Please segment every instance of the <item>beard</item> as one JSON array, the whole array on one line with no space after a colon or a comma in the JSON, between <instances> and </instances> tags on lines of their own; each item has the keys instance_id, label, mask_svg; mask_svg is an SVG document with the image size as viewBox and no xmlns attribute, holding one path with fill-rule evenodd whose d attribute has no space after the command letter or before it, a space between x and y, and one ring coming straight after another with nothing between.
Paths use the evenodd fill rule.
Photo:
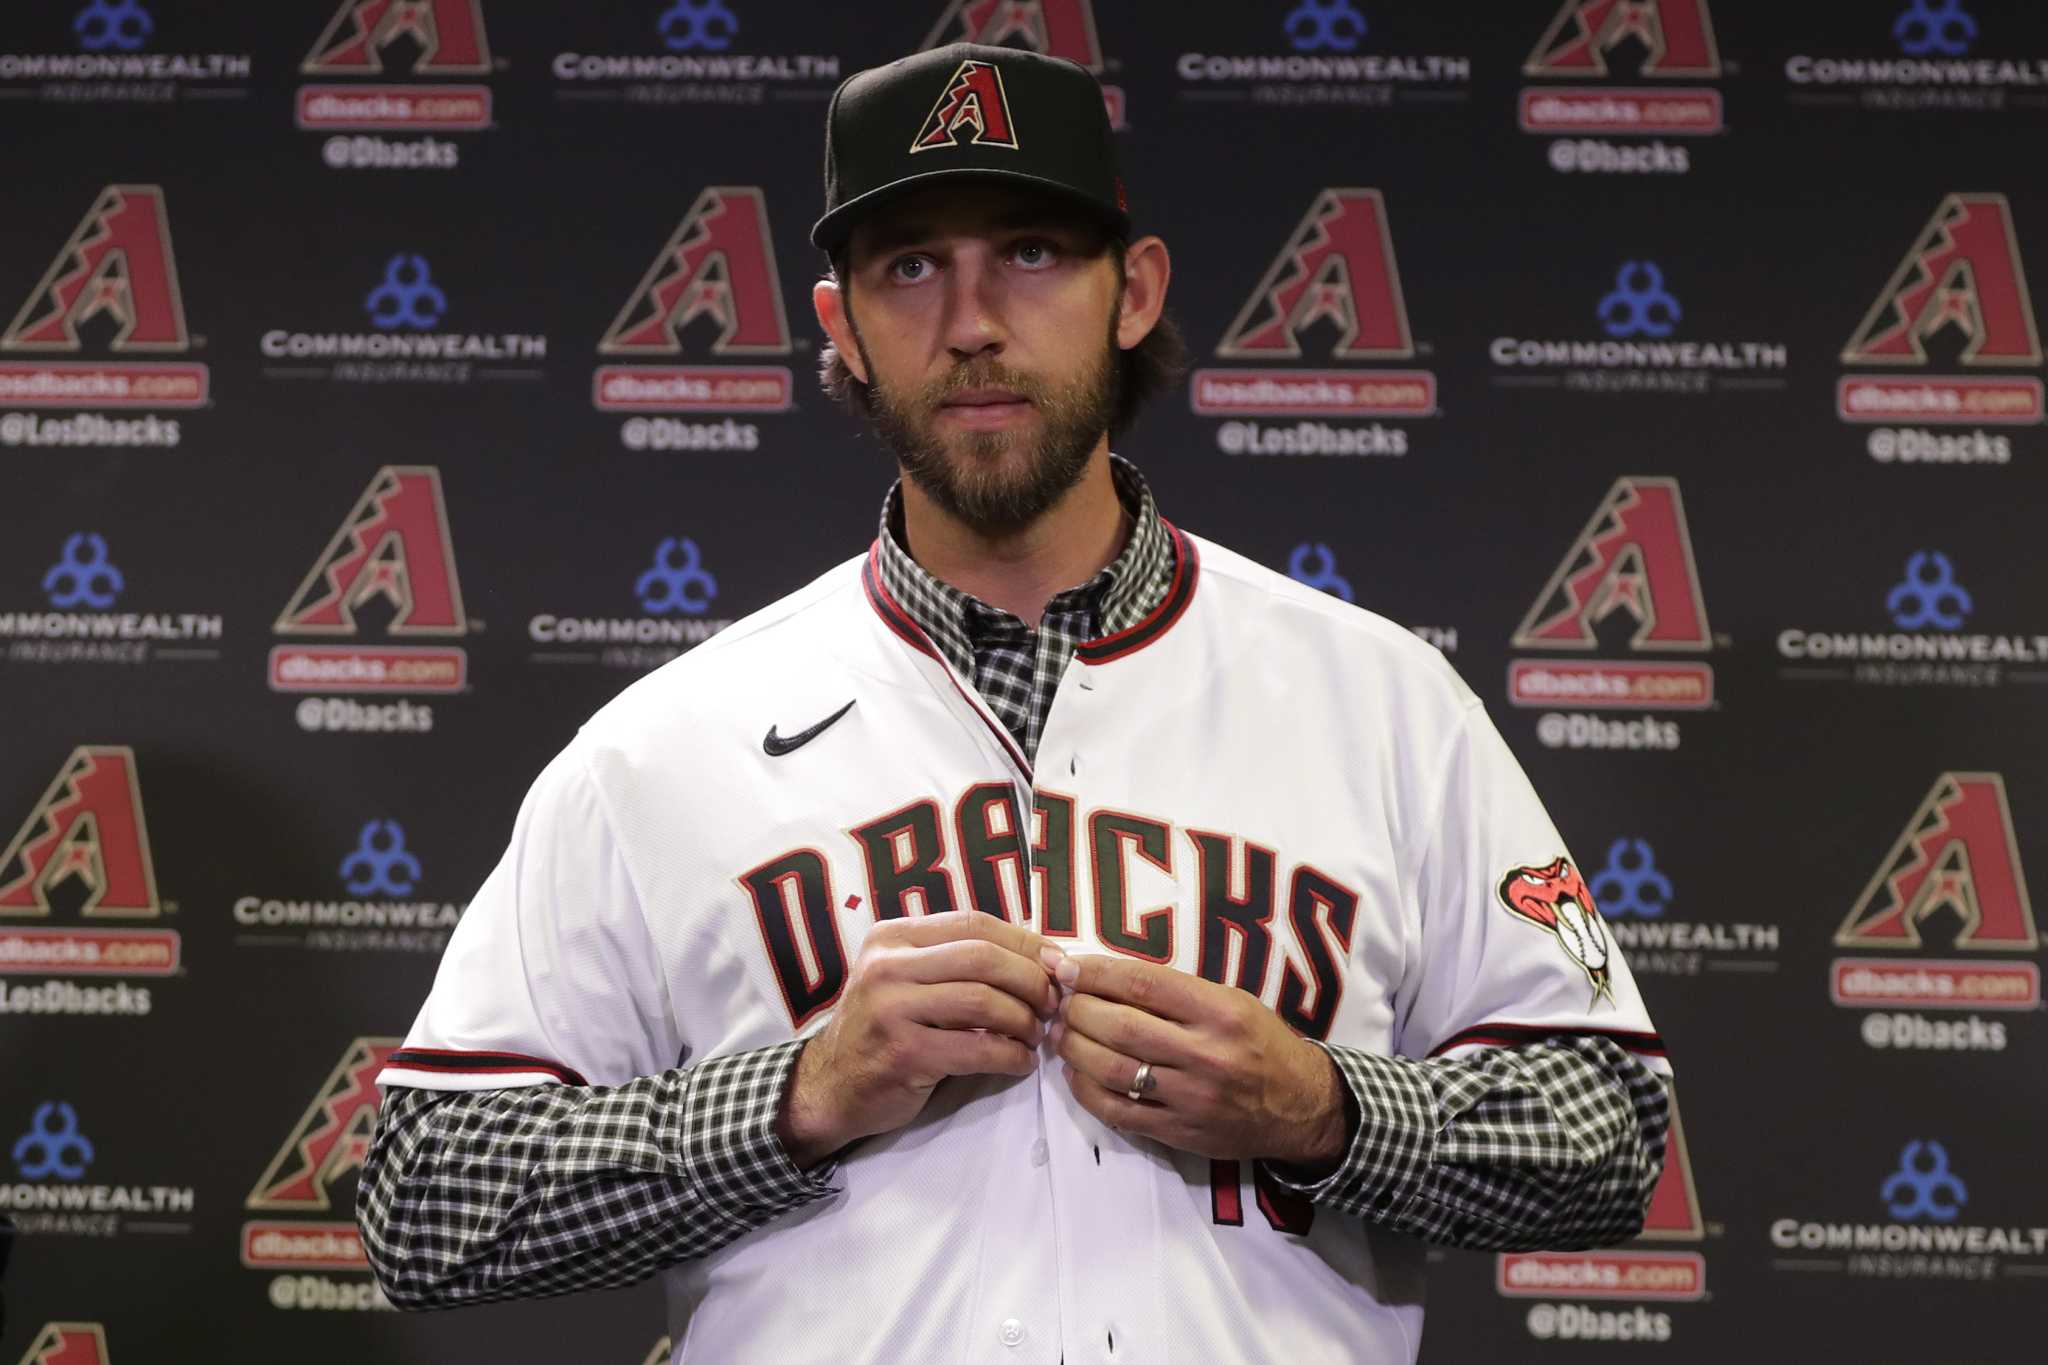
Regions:
<instances>
[{"instance_id":1,"label":"beard","mask_svg":"<svg viewBox=\"0 0 2048 1365\"><path fill-rule=\"evenodd\" d=\"M963 363L944 376L905 394L883 384L854 327L855 340L868 373L875 378L869 390L868 416L877 436L893 452L905 476L945 512L986 537L1011 535L1036 521L1078 482L1116 410L1121 377L1120 352L1115 339L1116 310L1112 308L1110 330L1088 366L1070 382L1054 385L1005 367L991 356ZM938 409L954 394L980 387L1003 387L1029 400L1041 421L1036 436L1012 431L961 431L949 438L938 429Z\"/></svg>"}]
</instances>

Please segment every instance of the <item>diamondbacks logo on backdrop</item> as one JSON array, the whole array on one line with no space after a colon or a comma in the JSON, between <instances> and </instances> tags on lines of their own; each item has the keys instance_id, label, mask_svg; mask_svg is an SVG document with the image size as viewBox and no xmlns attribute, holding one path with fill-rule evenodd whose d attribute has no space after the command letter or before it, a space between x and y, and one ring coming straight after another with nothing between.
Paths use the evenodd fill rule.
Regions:
<instances>
[{"instance_id":1,"label":"diamondbacks logo on backdrop","mask_svg":"<svg viewBox=\"0 0 2048 1365\"><path fill-rule=\"evenodd\" d=\"M1095 23L1091 0L951 0L921 46L927 50L961 41L998 46L1017 40L1030 49L1077 63L1093 73L1101 73L1105 65Z\"/></svg>"},{"instance_id":2,"label":"diamondbacks logo on backdrop","mask_svg":"<svg viewBox=\"0 0 2048 1365\"><path fill-rule=\"evenodd\" d=\"M117 326L108 348L116 353L188 350L189 338L161 187L152 185L110 185L103 189L0 339L0 349L80 350L79 324L104 315Z\"/></svg>"},{"instance_id":3,"label":"diamondbacks logo on backdrop","mask_svg":"<svg viewBox=\"0 0 2048 1365\"><path fill-rule=\"evenodd\" d=\"M1232 360L1298 361L1329 332L1329 358L1343 363L1412 358L1418 349L1411 334L1384 198L1377 188L1329 188L1321 191L1273 258L1218 345L1216 355ZM1197 415L1261 417L1421 417L1436 413L1436 386L1433 372L1415 370L1265 369L1199 369L1190 380L1190 405ZM1403 455L1407 450L1407 432L1374 425L1360 429L1305 422L1284 429L1232 422L1218 430L1219 446L1228 454Z\"/></svg>"},{"instance_id":4,"label":"diamondbacks logo on backdrop","mask_svg":"<svg viewBox=\"0 0 2048 1365\"><path fill-rule=\"evenodd\" d=\"M1617 611L1624 611L1638 623L1629 647L1640 650L1704 650L1711 647L1704 602L1678 484L1669 477L1621 477L1615 483L1562 560L1511 640L1516 648L1591 649L1598 643L1594 627Z\"/></svg>"},{"instance_id":5,"label":"diamondbacks logo on backdrop","mask_svg":"<svg viewBox=\"0 0 2048 1365\"><path fill-rule=\"evenodd\" d=\"M1631 652L1706 651L1714 647L1678 483L1668 476L1626 476L1618 478L1561 560L1512 637L1514 648L1586 652L1600 647L1597 626L1620 612L1636 623L1626 645ZM1704 710L1715 706L1712 665L1702 662L1631 659L1563 662L1548 658L1510 661L1507 694L1515 706L1583 710ZM1669 749L1679 744L1677 723L1646 716L1623 723L1551 713L1538 719L1537 737L1548 748Z\"/></svg>"},{"instance_id":6,"label":"diamondbacks logo on backdrop","mask_svg":"<svg viewBox=\"0 0 2048 1365\"><path fill-rule=\"evenodd\" d=\"M787 355L792 349L764 197L760 187L715 186L704 189L661 249L601 340L599 350L607 354L643 356L680 354L682 330L698 318L711 318L720 328L708 347L713 355Z\"/></svg>"},{"instance_id":7,"label":"diamondbacks logo on backdrop","mask_svg":"<svg viewBox=\"0 0 2048 1365\"><path fill-rule=\"evenodd\" d=\"M346 1049L245 1200L250 1211L293 1214L350 1213L353 1200L341 1184L360 1170L369 1147L381 1101L374 1080L403 1040L385 1037L358 1037ZM240 1261L251 1270L369 1271L355 1222L287 1218L244 1222ZM373 1283L318 1281L297 1288L324 1301L299 1298L298 1307L381 1307L361 1300L378 1297ZM277 1307L293 1307L292 1301L277 1302Z\"/></svg>"},{"instance_id":8,"label":"diamondbacks logo on backdrop","mask_svg":"<svg viewBox=\"0 0 2048 1365\"><path fill-rule=\"evenodd\" d=\"M0 914L46 917L51 913L50 890L75 877L86 894L79 913L94 918L156 918L161 912L133 750L126 746L80 745L72 752L0 857Z\"/></svg>"},{"instance_id":9,"label":"diamondbacks logo on backdrop","mask_svg":"<svg viewBox=\"0 0 2048 1365\"><path fill-rule=\"evenodd\" d=\"M1952 912L1959 924L1954 940L1956 948L1998 951L2032 950L2040 945L2022 871L2003 779L1998 773L1945 773L1936 781L1834 937L1837 946L1910 950L1922 946L1920 926L1937 912Z\"/></svg>"},{"instance_id":10,"label":"diamondbacks logo on backdrop","mask_svg":"<svg viewBox=\"0 0 2048 1365\"><path fill-rule=\"evenodd\" d=\"M97 1323L49 1322L37 1334L17 1365L110 1365L111 1359L103 1326Z\"/></svg>"},{"instance_id":11,"label":"diamondbacks logo on backdrop","mask_svg":"<svg viewBox=\"0 0 2048 1365\"><path fill-rule=\"evenodd\" d=\"M411 70L415 75L471 74L491 71L491 62L479 0L344 0L302 64L301 70L308 75L382 74L385 48L401 37L412 39L419 49Z\"/></svg>"},{"instance_id":12,"label":"diamondbacks logo on backdrop","mask_svg":"<svg viewBox=\"0 0 2048 1365\"><path fill-rule=\"evenodd\" d=\"M205 364L132 358L185 352L192 349L162 188L154 185L112 184L102 189L0 336L0 357L30 353L78 355L88 344L80 329L89 325L107 338L103 344L112 359L0 359L0 406L73 409L75 416L59 419L28 415L11 424L8 445L175 447L180 441L180 421L155 416L109 420L90 409L195 408L208 403L209 371Z\"/></svg>"},{"instance_id":13,"label":"diamondbacks logo on backdrop","mask_svg":"<svg viewBox=\"0 0 2048 1365\"><path fill-rule=\"evenodd\" d=\"M1958 360L1964 365L2040 365L2044 356L2018 248L2009 202L2002 193L1950 193L1942 201L1877 298L1841 354L1846 364L1926 365L1928 358L1925 342L1932 335L1952 325L1966 340Z\"/></svg>"},{"instance_id":14,"label":"diamondbacks logo on backdrop","mask_svg":"<svg viewBox=\"0 0 2048 1365\"><path fill-rule=\"evenodd\" d=\"M1327 319L1338 330L1330 355L1341 360L1409 358L1414 350L1382 194L1378 189L1326 189L1318 196L1268 268L1216 350L1219 356L1231 358L1296 358L1302 355L1301 333L1312 324Z\"/></svg>"},{"instance_id":15,"label":"diamondbacks logo on backdrop","mask_svg":"<svg viewBox=\"0 0 2048 1365\"><path fill-rule=\"evenodd\" d=\"M356 635L356 609L370 599L381 598L396 612L388 628L393 635L463 635L467 629L438 469L430 466L387 466L378 470L273 626L279 634Z\"/></svg>"},{"instance_id":16,"label":"diamondbacks logo on backdrop","mask_svg":"<svg viewBox=\"0 0 2048 1365\"><path fill-rule=\"evenodd\" d=\"M599 342L601 354L650 359L684 352L683 332L694 324L717 329L707 345L712 356L789 355L792 346L765 199L759 186L712 186L701 191ZM600 365L593 378L593 404L599 411L649 414L719 412L748 413L788 411L793 400L793 375L789 366L677 365ZM738 423L692 424L638 416L622 426L622 441L628 448L752 450L759 445L758 427Z\"/></svg>"},{"instance_id":17,"label":"diamondbacks logo on backdrop","mask_svg":"<svg viewBox=\"0 0 2048 1365\"><path fill-rule=\"evenodd\" d=\"M961 145L963 137L972 144L1017 149L1019 144L999 66L970 59L962 61L945 85L908 149L912 154Z\"/></svg>"},{"instance_id":18,"label":"diamondbacks logo on backdrop","mask_svg":"<svg viewBox=\"0 0 2048 1365\"><path fill-rule=\"evenodd\" d=\"M1627 39L1636 39L1646 49L1639 71L1644 78L1711 77L1722 73L1712 25L1705 0L1566 0L1526 60L1523 71L1532 76L1607 76L1609 52Z\"/></svg>"},{"instance_id":19,"label":"diamondbacks logo on backdrop","mask_svg":"<svg viewBox=\"0 0 2048 1365\"><path fill-rule=\"evenodd\" d=\"M2039 937L2031 907L2003 777L1997 773L1950 772L1939 775L1834 935L1836 946L1914 956L1836 959L1829 965L1832 1003L1854 1009L2033 1010L2040 1003ZM1903 1012L1866 1015L1861 1035L1870 1047L2001 1050L2007 1045L2006 1025L1975 1016L1939 1022ZM1952 934L1952 950L1970 958L1934 961L1922 955L1931 932Z\"/></svg>"}]
</instances>

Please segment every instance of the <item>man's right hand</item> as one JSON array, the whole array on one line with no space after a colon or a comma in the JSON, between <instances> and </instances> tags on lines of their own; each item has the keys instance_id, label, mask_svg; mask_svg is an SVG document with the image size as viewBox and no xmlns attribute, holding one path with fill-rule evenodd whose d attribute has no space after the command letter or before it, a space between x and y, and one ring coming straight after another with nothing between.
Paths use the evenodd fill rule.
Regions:
<instances>
[{"instance_id":1,"label":"man's right hand","mask_svg":"<svg viewBox=\"0 0 2048 1365\"><path fill-rule=\"evenodd\" d=\"M870 931L850 970L847 987L826 1027L803 1047L778 1120L778 1136L797 1167L809 1168L856 1139L901 1128L917 1116L941 1079L968 1074L1026 1075L1034 1069L1045 1022L1055 1013L1059 997L1041 950L1050 946L1043 936L976 910L884 920Z\"/></svg>"}]
</instances>

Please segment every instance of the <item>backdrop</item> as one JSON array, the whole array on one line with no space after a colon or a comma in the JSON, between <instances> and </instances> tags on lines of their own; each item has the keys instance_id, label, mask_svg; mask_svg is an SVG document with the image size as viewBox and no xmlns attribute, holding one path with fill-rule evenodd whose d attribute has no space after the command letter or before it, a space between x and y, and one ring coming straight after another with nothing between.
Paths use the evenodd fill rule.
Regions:
<instances>
[{"instance_id":1,"label":"backdrop","mask_svg":"<svg viewBox=\"0 0 2048 1365\"><path fill-rule=\"evenodd\" d=\"M903 0L883 6L700 0L547 6L468 0L14 3L0 23L0 113L13 189L0 222L0 700L0 1207L19 1222L0 1362L577 1360L637 1365L664 1348L655 1289L421 1316L383 1311L349 1215L381 1057L408 1028L466 900L501 851L525 785L587 715L634 678L867 545L890 462L816 391L809 289L825 99L841 76L961 36L1040 47L1097 69L1119 126L1134 218L1173 247L1171 299L1198 368L1123 441L1176 522L1404 623L1440 646L1479 693L1547 800L1643 984L1678 1071L1683 1130L1643 1242L1591 1256L1438 1258L1424 1359L1587 1358L1635 1346L1666 1359L1988 1360L2031 1349L2048 1261L2039 945L2026 876L2046 860L2043 349L2028 280L2048 277L2048 19L2019 0L1784 5L1744 0L1140 4L1132 0Z\"/></svg>"}]
</instances>

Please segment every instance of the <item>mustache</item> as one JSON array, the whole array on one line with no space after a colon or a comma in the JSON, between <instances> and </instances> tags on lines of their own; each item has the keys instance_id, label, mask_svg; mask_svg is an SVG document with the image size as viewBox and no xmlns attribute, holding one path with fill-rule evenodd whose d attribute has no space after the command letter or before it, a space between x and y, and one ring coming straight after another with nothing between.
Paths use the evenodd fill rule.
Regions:
<instances>
[{"instance_id":1,"label":"mustache","mask_svg":"<svg viewBox=\"0 0 2048 1365\"><path fill-rule=\"evenodd\" d=\"M936 409L959 393L982 388L1002 388L1015 393L1036 405L1041 403L1046 394L1046 386L1033 378L1008 368L990 358L966 363L924 386L919 395L920 401L928 408Z\"/></svg>"}]
</instances>

